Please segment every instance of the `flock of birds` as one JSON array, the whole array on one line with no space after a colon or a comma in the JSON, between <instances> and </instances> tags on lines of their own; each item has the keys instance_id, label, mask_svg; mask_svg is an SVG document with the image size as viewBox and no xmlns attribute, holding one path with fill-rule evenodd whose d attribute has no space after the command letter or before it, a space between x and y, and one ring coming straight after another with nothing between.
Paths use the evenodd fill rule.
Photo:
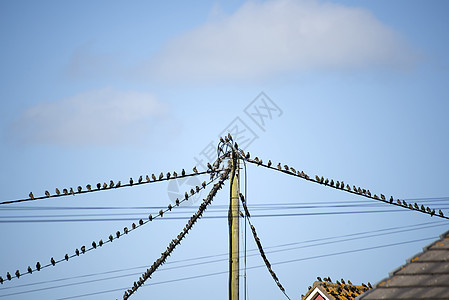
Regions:
<instances>
[{"instance_id":1,"label":"flock of birds","mask_svg":"<svg viewBox=\"0 0 449 300\"><path fill-rule=\"evenodd\" d=\"M281 283L280 282L275 272L272 270L271 265L266 256L255 228L252 224L250 220L250 214L248 209L246 203L245 199L242 193L240 193L240 199L246 215L249 224L255 241L257 245L259 252L269 272L275 282L279 288L289 300L291 300L290 299Z\"/></svg>"},{"instance_id":2,"label":"flock of birds","mask_svg":"<svg viewBox=\"0 0 449 300\"><path fill-rule=\"evenodd\" d=\"M209 172L212 180L217 173L216 168L209 163L208 164L208 170L204 172L198 172L196 165L193 169L194 173L188 174L183 168L180 174L175 171L172 173L168 171L165 175L162 171L159 176L152 174L150 178L149 174L145 176L145 178L141 175L135 182L132 177L129 179L129 183L123 185L121 181L116 182L115 184L113 180L110 180L109 184L105 182L103 183L97 183L95 187L90 184L86 185L85 189L81 186L76 187L76 191L73 187L61 189L62 191L56 187L54 195L47 190L44 192L45 196L39 197L34 196L33 192L28 193L29 198L25 200L31 200L70 195L109 189L117 188L134 185L173 179L202 174Z\"/></svg>"},{"instance_id":3,"label":"flock of birds","mask_svg":"<svg viewBox=\"0 0 449 300\"><path fill-rule=\"evenodd\" d=\"M101 247L106 243L111 242L115 239L117 239L124 234L127 234L157 217L163 217L164 213L173 209L173 205L169 204L165 210L162 209L154 216L150 213L147 220L140 219L137 224L133 222L130 228L124 227L123 232L117 230L114 235L110 234L108 238L104 242L101 238L99 242L93 241L90 248L86 248L84 245L78 249L75 250L75 254L70 255L65 253L64 259L56 260L52 257L49 264L43 265L39 262L37 262L34 269L30 266L27 267L27 271L22 273L17 269L13 276L10 272L7 272L6 277L7 280L11 280L14 278L20 278L21 275L26 274L31 274L35 271L39 271L43 268L56 265L58 263L69 260L69 259L97 248L97 247ZM168 172L165 180L172 178L183 177L203 174L206 173L211 173L211 180L208 184L204 180L201 185L191 189L189 192L185 192L184 198L181 199L177 198L174 205L178 206L183 202L187 200L192 196L206 188L206 186L214 180L215 176L222 171L214 168L209 164L210 168L205 172L199 172L195 166L193 169L193 173L189 174L183 169L182 169L180 177L176 172L173 172L173 177ZM110 184L105 186L98 183L97 186L97 190L109 188L117 188L123 186L119 180L115 186L112 180L111 180ZM152 175L153 181L151 181L148 175L146 177L147 182L151 182L163 180L165 179L162 172L158 179L154 174ZM73 188L70 188L70 193L67 189L63 189L63 194L66 195L74 194ZM142 176L140 176L137 182L138 184L145 183L142 178ZM128 186L131 186L135 183L131 177ZM90 185L87 185L87 191L94 191ZM0 275L0 285L6 280ZM61 195L60 190L56 188L56 195ZM79 193L83 192L81 187L77 187ZM44 193L49 197L50 197L48 190Z\"/></svg>"},{"instance_id":4,"label":"flock of birds","mask_svg":"<svg viewBox=\"0 0 449 300\"><path fill-rule=\"evenodd\" d=\"M324 288L326 292L333 296L337 299L340 299L342 295L348 299L355 299L359 295L367 291L368 290L373 288L370 282L366 283L368 284L362 283L360 287L360 285L355 285L348 279L346 283L343 278L339 281L338 279L334 284L329 276L322 279L321 277L317 277L320 286ZM312 290L312 286L308 286L308 291ZM305 299L305 295L301 295L301 299Z\"/></svg>"},{"instance_id":5,"label":"flock of birds","mask_svg":"<svg viewBox=\"0 0 449 300\"><path fill-rule=\"evenodd\" d=\"M199 218L200 218L207 207L212 201L217 192L221 189L225 181L228 177L231 171L231 168L226 168L222 174L221 174L219 182L215 184L208 195L203 201L199 207L198 211L191 217L179 235L169 243L166 250L162 253L160 258L159 258L141 275L137 281L134 281L133 285L131 288L124 292L123 299L125 300L127 299L142 286L147 279L151 278L151 276L166 260L171 254L177 245L179 245L182 239L188 234L190 230Z\"/></svg>"},{"instance_id":6,"label":"flock of birds","mask_svg":"<svg viewBox=\"0 0 449 300\"><path fill-rule=\"evenodd\" d=\"M394 200L393 196L390 196L389 201L384 194L376 195L378 194L372 194L370 190L354 186L356 185L351 186L343 181L335 181L332 179L325 178L322 176L315 175L315 178L311 177L305 173L287 165L279 163L275 166L273 164L270 159L265 165L262 159L256 157L252 159L249 152L246 153L240 149L240 156L250 163L276 170L305 179L306 180L325 185L331 187L367 197L373 199L414 210L429 214L432 216L436 215L435 209L432 209L423 205L420 206L416 203L412 204L408 203L404 200ZM443 211L439 208L438 212L438 216L444 218L449 219L449 217L444 215Z\"/></svg>"}]
</instances>

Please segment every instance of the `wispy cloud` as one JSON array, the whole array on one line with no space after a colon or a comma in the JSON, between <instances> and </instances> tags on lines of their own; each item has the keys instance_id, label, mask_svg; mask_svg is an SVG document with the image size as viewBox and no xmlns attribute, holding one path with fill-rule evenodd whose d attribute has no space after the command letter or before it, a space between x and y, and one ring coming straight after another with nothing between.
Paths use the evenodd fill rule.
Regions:
<instances>
[{"instance_id":1,"label":"wispy cloud","mask_svg":"<svg viewBox=\"0 0 449 300\"><path fill-rule=\"evenodd\" d=\"M242 79L272 76L283 72L324 69L376 68L381 67L405 69L414 63L415 55L399 34L389 27L384 25L367 10L321 1L309 1L277 0L264 2L248 2L231 15L219 17L174 39L149 60L144 69L154 78L187 80L196 79Z\"/></svg>"},{"instance_id":2,"label":"wispy cloud","mask_svg":"<svg viewBox=\"0 0 449 300\"><path fill-rule=\"evenodd\" d=\"M167 106L160 102L151 94L138 92L118 91L111 88L105 88L79 94L72 97L52 102L42 102L25 110L11 126L11 134L13 139L22 143L63 145L64 146L103 145L119 145L129 143L136 144L143 140L148 140L152 134L151 129L159 126L167 115Z\"/></svg>"}]
</instances>

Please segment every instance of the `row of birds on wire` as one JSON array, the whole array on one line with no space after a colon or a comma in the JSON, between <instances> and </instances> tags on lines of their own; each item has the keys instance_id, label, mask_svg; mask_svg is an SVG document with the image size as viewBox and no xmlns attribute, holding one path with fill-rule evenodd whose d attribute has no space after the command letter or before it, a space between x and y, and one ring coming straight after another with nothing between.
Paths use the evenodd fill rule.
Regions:
<instances>
[{"instance_id":1,"label":"row of birds on wire","mask_svg":"<svg viewBox=\"0 0 449 300\"><path fill-rule=\"evenodd\" d=\"M95 187L90 184L86 185L85 189L81 186L76 187L76 191L73 187L61 189L62 191L58 188L55 189L55 193L51 194L47 189L44 193L45 196L36 197L31 191L29 194L29 198L22 200L31 200L70 195L78 194L96 191L130 186L161 181L186 177L210 173L211 179L213 179L216 174L216 170L217 168L208 163L208 170L201 172L198 171L197 166L193 167L193 173L187 173L183 168L179 175L175 170L173 173L169 172L168 171L165 175L162 171L159 176L152 174L150 178L149 174L145 176L145 178L141 175L135 182L131 176L128 183L124 184L120 181L116 182L116 183L112 180L110 180L109 184L105 182L103 183L97 183Z\"/></svg>"},{"instance_id":2,"label":"row of birds on wire","mask_svg":"<svg viewBox=\"0 0 449 300\"><path fill-rule=\"evenodd\" d=\"M124 292L123 299L126 300L142 286L160 266L164 263L174 250L176 246L180 244L181 240L188 234L190 230L199 218L201 218L208 205L211 203L216 194L222 187L225 181L228 177L231 170L231 168L227 168L221 175L219 180L213 187L206 198L203 201L199 207L198 211L190 218L185 226L179 235L171 241L164 252L162 252L160 257L141 275L137 281L134 281L133 285L129 289Z\"/></svg>"},{"instance_id":3,"label":"row of birds on wire","mask_svg":"<svg viewBox=\"0 0 449 300\"><path fill-rule=\"evenodd\" d=\"M303 171L298 170L285 164L278 163L276 166L270 160L265 164L262 159L257 157L251 158L250 153L246 153L240 149L240 155L244 160L257 165L266 167L270 169L276 170L320 184L337 189L338 189L355 194L361 195L369 198L398 206L428 214L432 216L435 215L449 220L449 217L444 215L443 211L440 208L437 213L434 209L421 205L408 203L404 200L395 199L392 195L387 201L387 197L383 194L373 194L370 190L354 186L356 185L351 186L343 181L336 181L316 175L314 178L309 176Z\"/></svg>"},{"instance_id":4,"label":"row of birds on wire","mask_svg":"<svg viewBox=\"0 0 449 300\"><path fill-rule=\"evenodd\" d=\"M252 233L260 254L266 266L268 271L279 288L283 293L286 297L286 298L290 300L290 299L286 292L284 287L283 286L280 282L276 274L272 269L271 264L265 254L265 252L260 241L260 239L257 234L255 227L253 225L250 220L250 214L248 209L246 203L245 199L242 193L240 193L240 199L245 212L245 215L250 226Z\"/></svg>"},{"instance_id":5,"label":"row of birds on wire","mask_svg":"<svg viewBox=\"0 0 449 300\"><path fill-rule=\"evenodd\" d=\"M52 257L49 264L42 265L40 262L37 262L34 269L29 265L25 273L18 270L13 275L8 272L6 274L6 278L8 281L14 278L19 278L23 275L27 274L31 274L35 271L39 271L44 268L54 266L58 263L63 262L92 250L97 249L97 247L101 247L105 244L111 242L115 239L117 239L126 234L142 226L156 218L161 217L168 211L172 210L176 206L178 206L205 188L216 179L215 175L223 173L221 172L223 171L214 169L214 171L209 173L214 174L214 175L209 182L203 181L201 185L190 189L190 191L186 191L183 198L175 200L175 206L170 203L165 210L162 209L154 216L150 213L147 220L140 219L137 223L132 223L130 228L124 226L123 232L117 230L115 234L110 234L106 240L100 239L98 242L94 241L91 243L91 247L88 248L84 245L75 250L75 254L70 255L66 253L63 259L56 260ZM194 174L203 174L207 172L195 172L196 167L193 168ZM190 176L193 174L186 174L184 170L180 173L184 176ZM6 280L0 275L0 285Z\"/></svg>"}]
</instances>

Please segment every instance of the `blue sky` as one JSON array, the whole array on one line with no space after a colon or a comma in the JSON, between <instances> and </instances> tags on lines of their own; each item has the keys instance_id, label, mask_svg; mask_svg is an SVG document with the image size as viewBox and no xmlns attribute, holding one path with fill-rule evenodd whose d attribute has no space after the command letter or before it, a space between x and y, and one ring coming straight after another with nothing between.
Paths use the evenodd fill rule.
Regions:
<instances>
[{"instance_id":1,"label":"blue sky","mask_svg":"<svg viewBox=\"0 0 449 300\"><path fill-rule=\"evenodd\" d=\"M398 198L449 212L447 183L449 110L449 40L448 1L342 1L202 1L194 4L185 2L109 1L17 1L0 3L0 85L0 119L1 201L19 199L59 189L134 178L147 174L192 169L210 143L216 144L221 133L237 125L247 130L240 146L267 161L286 163L313 176L317 174ZM247 169L247 189L249 208L254 214L307 214L292 216L254 217L253 222L264 246L275 251L267 255L291 299L298 299L318 276L349 279L354 283L379 281L449 228L443 220L389 206L248 164ZM0 277L21 269L74 253L75 249L102 239L171 203L170 192L179 184L181 193L194 182L175 181L175 187L163 183L0 206L2 245L0 249ZM130 287L176 236L199 204L199 199L170 213L176 218L152 222L98 250L0 285L0 296L9 299L121 299L123 288ZM201 219L166 264L134 295L134 299L169 298L227 299L227 256L228 246L226 211L229 195L227 183L205 215L220 217ZM265 268L248 269L248 298L283 298ZM250 113L264 101L275 110L262 123ZM107 218L129 218L123 221L73 221L80 218ZM407 243L338 255L330 254L403 242ZM258 267L264 262L257 256L249 256L248 267ZM248 250L257 247L248 234ZM10 222L21 220L44 220L39 222ZM319 246L308 241L320 239ZM56 218L65 222L47 222Z\"/></svg>"}]
</instances>

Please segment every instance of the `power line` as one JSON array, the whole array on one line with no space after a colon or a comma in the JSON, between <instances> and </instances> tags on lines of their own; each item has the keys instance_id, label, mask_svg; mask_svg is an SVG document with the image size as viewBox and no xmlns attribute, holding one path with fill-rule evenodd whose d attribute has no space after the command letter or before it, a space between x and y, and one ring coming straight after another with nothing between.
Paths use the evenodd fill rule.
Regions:
<instances>
[{"instance_id":1,"label":"power line","mask_svg":"<svg viewBox=\"0 0 449 300\"><path fill-rule=\"evenodd\" d=\"M281 261L272 263L272 265L278 265L322 258L366 251L408 244L429 240L433 240L438 237L430 237L428 238L417 239L375 246L343 251L336 252L325 254L294 259ZM172 284L178 282L188 280L209 277L228 273L228 271L224 271L220 272L209 273L195 276L184 277L160 282L156 282L144 285L145 286L149 286L168 283ZM126 287L121 287L123 288L111 289L67 297L57 299L60 300L73 299L78 298L97 295L110 293L120 291L126 289ZM267 266L264 264L248 267L248 269L255 269L265 267ZM7 295L1 295L0 297L12 296L16 294L9 294ZM120 276L122 277L131 276L132 274Z\"/></svg>"},{"instance_id":2,"label":"power line","mask_svg":"<svg viewBox=\"0 0 449 300\"><path fill-rule=\"evenodd\" d=\"M146 174L145 179L141 175L135 182L131 176L129 183L123 184L119 181L115 184L113 180L110 180L109 184L105 182L103 184L99 183L95 186L89 185L91 184L86 185L84 190L82 186L78 186L75 190L73 187L67 188L62 189L62 193L57 187L55 191L55 194L51 194L47 189L44 196L36 196L30 191L29 198L25 198L0 202L0 205L2 205L23 202L68 196L101 191L109 190L140 185L171 180L173 180L195 176L207 174L214 174L215 170L211 169L206 171L198 172L195 166L193 169L195 171L192 173L186 173L184 169L182 169L181 174L177 174L176 171L172 173L168 172L165 175L162 171L158 177L153 173L151 178Z\"/></svg>"},{"instance_id":3,"label":"power line","mask_svg":"<svg viewBox=\"0 0 449 300\"><path fill-rule=\"evenodd\" d=\"M421 205L421 207L416 203L413 205L402 200L397 199L395 203L392 195L388 201L382 193L379 197L377 194L371 194L370 190L364 189L354 186L351 188L349 184L345 184L344 182L336 181L316 175L315 179L310 177L305 173L287 165L282 166L280 162L275 168L270 159L267 164L264 164L262 160L257 157L250 159L249 153L245 155L243 150L242 152L241 158L253 164L277 171L309 181L327 186L336 189L368 198L386 203L419 212L442 218L449 219L449 217L444 215L440 209L437 214L434 209Z\"/></svg>"},{"instance_id":4,"label":"power line","mask_svg":"<svg viewBox=\"0 0 449 300\"><path fill-rule=\"evenodd\" d=\"M42 269L55 265L86 253L113 241L121 236L125 235L142 226L158 218L163 216L167 211L170 211L174 208L170 203L165 210L161 209L157 215L153 216L150 214L146 220L140 219L137 224L133 223L131 227L132 228L124 227L123 232L118 231L114 234L110 234L108 238L104 241L101 239L98 243L94 241L92 242L91 247L87 247L84 245L79 249L75 249L75 254L70 255L66 253L63 259L56 260L52 257L49 264L43 265L39 262L36 263L36 267L34 269L29 265L26 272L20 272L18 269L12 276L8 271L6 279L9 281L15 278L19 278L24 275L31 274L36 271L40 271ZM177 199L175 207L177 207L181 204L186 201L192 196L197 193L218 178L219 177L215 177L207 183L203 182L201 187L197 186L193 189L190 190L190 196L186 191L184 199L181 200ZM0 282L2 285L5 280L0 276ZM60 221L58 220L51 220L54 221ZM2 220L0 223L4 223Z\"/></svg>"}]
</instances>

